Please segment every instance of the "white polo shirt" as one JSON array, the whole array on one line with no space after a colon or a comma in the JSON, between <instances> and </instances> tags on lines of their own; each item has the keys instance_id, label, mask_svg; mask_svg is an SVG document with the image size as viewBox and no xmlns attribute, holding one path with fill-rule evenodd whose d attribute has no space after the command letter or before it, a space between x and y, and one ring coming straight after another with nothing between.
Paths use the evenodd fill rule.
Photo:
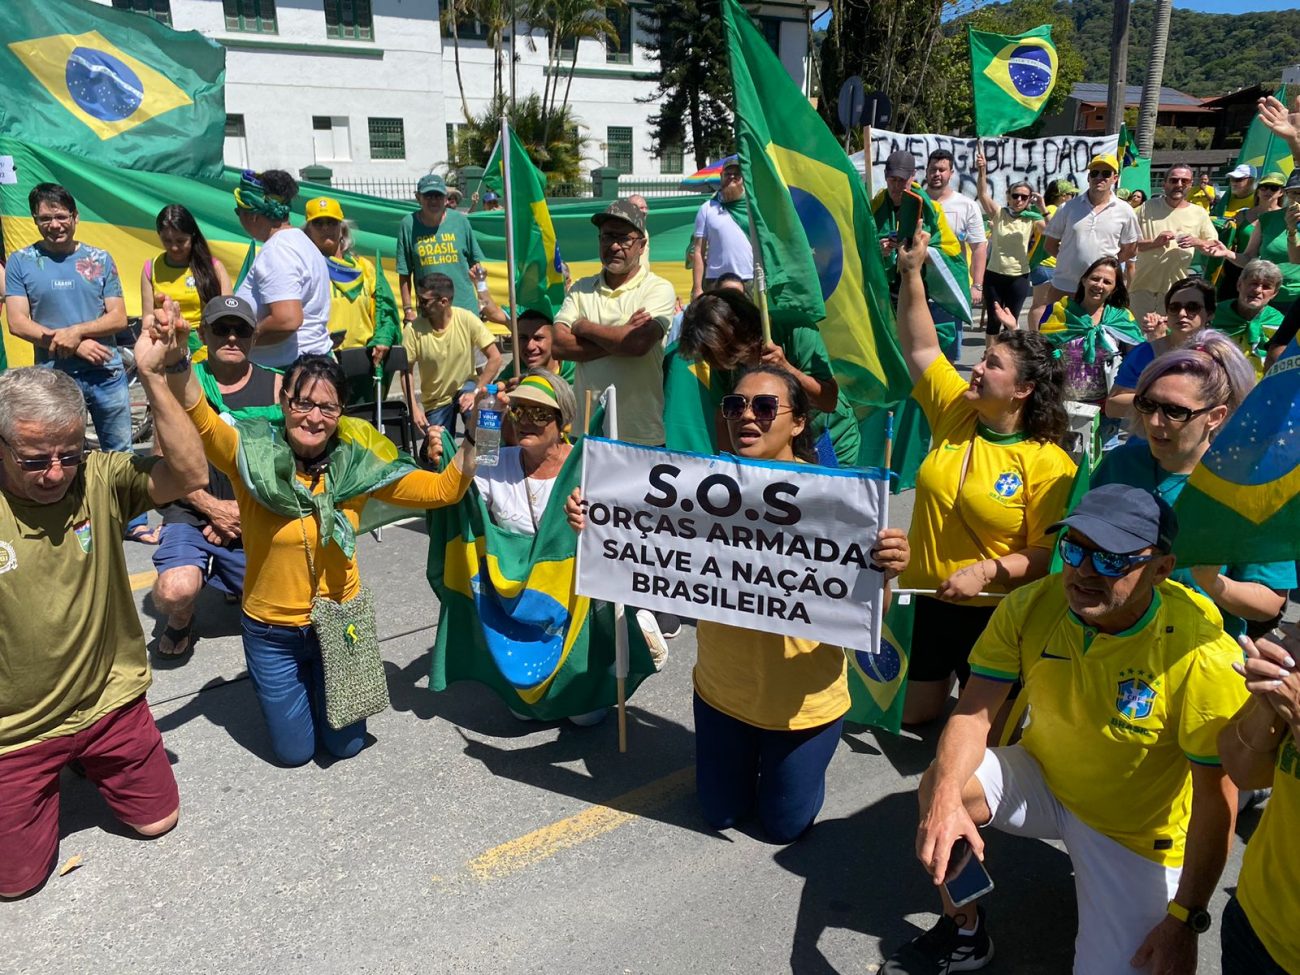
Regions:
<instances>
[{"instance_id":1,"label":"white polo shirt","mask_svg":"<svg viewBox=\"0 0 1300 975\"><path fill-rule=\"evenodd\" d=\"M1101 256L1117 256L1122 245L1134 243L1141 238L1137 215L1131 206L1113 195L1105 206L1094 212L1094 205L1086 193L1059 207L1047 226L1045 235L1061 241L1052 285L1068 294L1076 292L1082 273Z\"/></svg>"}]
</instances>

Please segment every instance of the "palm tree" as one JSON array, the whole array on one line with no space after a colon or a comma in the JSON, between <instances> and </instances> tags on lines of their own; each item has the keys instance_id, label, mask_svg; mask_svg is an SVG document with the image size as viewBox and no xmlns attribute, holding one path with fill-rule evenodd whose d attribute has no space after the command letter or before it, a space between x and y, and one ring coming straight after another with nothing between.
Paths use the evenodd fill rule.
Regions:
<instances>
[{"instance_id":1,"label":"palm tree","mask_svg":"<svg viewBox=\"0 0 1300 975\"><path fill-rule=\"evenodd\" d=\"M549 115L543 112L541 95L533 92L516 100L512 109L505 94L497 97L483 113L470 119L459 143L465 154L457 163L484 165L500 134L500 123L503 113L508 117L512 128L540 170L547 175L548 186L581 178L582 142L577 134L581 123L566 107L553 108Z\"/></svg>"},{"instance_id":2,"label":"palm tree","mask_svg":"<svg viewBox=\"0 0 1300 975\"><path fill-rule=\"evenodd\" d=\"M540 141L544 146L548 140L553 118L566 115L572 80L575 72L578 47L581 39L602 39L615 45L619 43L618 32L607 16L610 9L626 10L626 0L529 0L524 15L531 24L545 32L548 46L546 71L540 103L542 124ZM561 60L564 56L563 47L566 42L573 43L566 72L561 67ZM556 107L561 74L567 74L563 98Z\"/></svg>"},{"instance_id":3,"label":"palm tree","mask_svg":"<svg viewBox=\"0 0 1300 975\"><path fill-rule=\"evenodd\" d=\"M1141 156L1149 158L1153 147L1160 92L1162 83L1171 12L1171 0L1157 0L1154 19L1152 51L1145 80L1139 110L1138 139L1138 151Z\"/></svg>"},{"instance_id":4,"label":"palm tree","mask_svg":"<svg viewBox=\"0 0 1300 975\"><path fill-rule=\"evenodd\" d=\"M440 15L440 20L443 27L449 29L452 37L455 71L462 107L462 115L468 124L471 115L465 94L459 57L459 38L458 27L459 21L473 15L470 10L471 0L444 0ZM451 146L449 152L453 151Z\"/></svg>"}]
</instances>

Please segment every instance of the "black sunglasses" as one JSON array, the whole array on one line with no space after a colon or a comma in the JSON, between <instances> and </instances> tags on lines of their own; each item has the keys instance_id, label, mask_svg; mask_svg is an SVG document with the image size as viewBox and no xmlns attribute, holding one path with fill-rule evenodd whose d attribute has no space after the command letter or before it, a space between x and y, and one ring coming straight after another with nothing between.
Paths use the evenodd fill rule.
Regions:
<instances>
[{"instance_id":1,"label":"black sunglasses","mask_svg":"<svg viewBox=\"0 0 1300 975\"><path fill-rule=\"evenodd\" d=\"M1114 175L1113 171L1105 170L1099 170L1095 171L1090 171L1088 174L1091 179L1107 179Z\"/></svg>"},{"instance_id":2,"label":"black sunglasses","mask_svg":"<svg viewBox=\"0 0 1300 975\"><path fill-rule=\"evenodd\" d=\"M1009 199L1017 201L1024 200L1028 200L1031 198L1029 194L1022 194L1011 194Z\"/></svg>"},{"instance_id":3,"label":"black sunglasses","mask_svg":"<svg viewBox=\"0 0 1300 975\"><path fill-rule=\"evenodd\" d=\"M225 339L235 335L242 339L251 338L256 330L241 322L236 324L224 321L218 321L207 326L208 331L216 338Z\"/></svg>"},{"instance_id":4,"label":"black sunglasses","mask_svg":"<svg viewBox=\"0 0 1300 975\"><path fill-rule=\"evenodd\" d=\"M25 472L34 473L41 473L51 468L56 460L62 468L72 468L81 465L89 451L83 448L79 452L34 458L25 457L17 453L13 446L7 439L0 437L0 441L6 446L19 469Z\"/></svg>"},{"instance_id":5,"label":"black sunglasses","mask_svg":"<svg viewBox=\"0 0 1300 975\"><path fill-rule=\"evenodd\" d=\"M1204 414L1216 408L1216 404L1195 410L1181 405L1166 403L1154 400L1142 395L1138 395L1134 397L1133 405L1136 411L1145 415L1152 415L1158 411L1170 422L1181 424L1189 421L1193 418Z\"/></svg>"},{"instance_id":6,"label":"black sunglasses","mask_svg":"<svg viewBox=\"0 0 1300 975\"><path fill-rule=\"evenodd\" d=\"M759 423L771 423L780 413L791 412L790 408L781 409L780 397L772 394L757 394L753 398L734 393L725 395L721 402L721 412L724 419L731 420L740 420L748 408Z\"/></svg>"}]
</instances>

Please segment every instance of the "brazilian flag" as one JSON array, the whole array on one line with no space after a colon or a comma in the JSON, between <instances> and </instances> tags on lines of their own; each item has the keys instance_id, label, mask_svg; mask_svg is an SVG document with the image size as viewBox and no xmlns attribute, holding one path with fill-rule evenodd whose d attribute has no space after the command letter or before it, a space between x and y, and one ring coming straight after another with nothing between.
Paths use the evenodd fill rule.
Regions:
<instances>
[{"instance_id":1,"label":"brazilian flag","mask_svg":"<svg viewBox=\"0 0 1300 975\"><path fill-rule=\"evenodd\" d=\"M893 315L875 227L861 177L843 149L793 81L761 33L737 0L722 0L734 88L737 147L768 282L769 305L774 320L817 322L831 358L841 395L861 415L866 408L896 401L907 395L911 383L892 329Z\"/></svg>"},{"instance_id":2,"label":"brazilian flag","mask_svg":"<svg viewBox=\"0 0 1300 975\"><path fill-rule=\"evenodd\" d=\"M1057 53L1051 38L1051 25L1043 25L1023 34L1009 36L968 29L976 136L984 137L998 136L1027 127L1039 118L1055 85L1058 67Z\"/></svg>"},{"instance_id":3,"label":"brazilian flag","mask_svg":"<svg viewBox=\"0 0 1300 975\"><path fill-rule=\"evenodd\" d=\"M441 605L429 687L439 692L458 680L472 680L489 686L511 710L543 720L556 720L616 703L614 606L574 594L577 536L566 523L564 501L581 480L581 444L572 451L556 480L534 537L520 534L495 526L476 486L455 506L428 512L429 544L427 575ZM628 695L655 670L632 612L628 611L629 669L626 686ZM444 458L452 456L452 444L444 442Z\"/></svg>"},{"instance_id":4,"label":"brazilian flag","mask_svg":"<svg viewBox=\"0 0 1300 975\"><path fill-rule=\"evenodd\" d=\"M0 134L89 157L103 164L125 168L211 177L219 176L223 166L225 48L195 31L179 33L151 18L85 0L31 0L6 4L0 23L0 80L6 96L0 102Z\"/></svg>"},{"instance_id":5,"label":"brazilian flag","mask_svg":"<svg viewBox=\"0 0 1300 975\"><path fill-rule=\"evenodd\" d=\"M516 303L519 308L541 311L553 319L565 297L562 260L555 229L546 201L546 177L532 162L513 129L507 127L508 145L497 144L485 168L483 186L504 195L505 161L502 154L508 154L510 169L510 204L516 264Z\"/></svg>"},{"instance_id":6,"label":"brazilian flag","mask_svg":"<svg viewBox=\"0 0 1300 975\"><path fill-rule=\"evenodd\" d=\"M844 719L856 723L880 728L894 734L900 731L915 612L915 601L911 598L894 596L889 609L886 613L878 649L858 650L846 649L851 705Z\"/></svg>"},{"instance_id":7,"label":"brazilian flag","mask_svg":"<svg viewBox=\"0 0 1300 975\"><path fill-rule=\"evenodd\" d=\"M1174 506L1180 525L1174 548L1180 566L1232 563L1287 561L1300 558L1300 348L1294 340L1221 430L1193 472Z\"/></svg>"}]
</instances>

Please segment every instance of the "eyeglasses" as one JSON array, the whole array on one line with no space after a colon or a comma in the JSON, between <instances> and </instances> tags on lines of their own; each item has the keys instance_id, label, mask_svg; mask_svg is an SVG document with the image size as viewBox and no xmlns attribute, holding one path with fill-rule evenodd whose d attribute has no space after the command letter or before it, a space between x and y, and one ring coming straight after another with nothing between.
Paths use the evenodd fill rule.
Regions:
<instances>
[{"instance_id":1,"label":"eyeglasses","mask_svg":"<svg viewBox=\"0 0 1300 975\"><path fill-rule=\"evenodd\" d=\"M336 419L341 416L342 408L339 403L318 403L308 399L292 398L286 400L291 412L297 415L308 415L315 409L319 410L322 416L327 419Z\"/></svg>"},{"instance_id":2,"label":"eyeglasses","mask_svg":"<svg viewBox=\"0 0 1300 975\"><path fill-rule=\"evenodd\" d=\"M1157 553L1144 555L1138 554L1122 554L1089 548L1062 536L1058 543L1058 550L1064 563L1075 569L1081 567L1086 557L1091 556L1092 566L1098 575L1108 578L1120 578L1137 566L1152 561L1157 557Z\"/></svg>"},{"instance_id":3,"label":"eyeglasses","mask_svg":"<svg viewBox=\"0 0 1300 975\"><path fill-rule=\"evenodd\" d=\"M235 334L239 339L247 339L253 337L255 330L244 323L234 324L227 322L217 322L206 325L207 330L216 338L224 340Z\"/></svg>"},{"instance_id":4,"label":"eyeglasses","mask_svg":"<svg viewBox=\"0 0 1300 975\"><path fill-rule=\"evenodd\" d=\"M1154 400L1143 395L1136 395L1133 402L1134 408L1143 415L1152 415L1159 411L1167 421L1179 424L1185 423L1216 408L1217 404L1198 409L1192 409L1182 405L1166 403Z\"/></svg>"},{"instance_id":5,"label":"eyeglasses","mask_svg":"<svg viewBox=\"0 0 1300 975\"><path fill-rule=\"evenodd\" d=\"M1257 187L1257 192L1279 193L1283 191L1283 187L1272 184L1262 184Z\"/></svg>"},{"instance_id":6,"label":"eyeglasses","mask_svg":"<svg viewBox=\"0 0 1300 975\"><path fill-rule=\"evenodd\" d=\"M601 233L599 236L599 241L602 246L612 246L616 245L626 249L632 246L644 238L636 233L624 234Z\"/></svg>"},{"instance_id":7,"label":"eyeglasses","mask_svg":"<svg viewBox=\"0 0 1300 975\"><path fill-rule=\"evenodd\" d=\"M512 418L518 423L525 423L538 426L545 426L552 422L559 422L559 411L540 405L521 405L510 407L509 411Z\"/></svg>"},{"instance_id":8,"label":"eyeglasses","mask_svg":"<svg viewBox=\"0 0 1300 975\"><path fill-rule=\"evenodd\" d=\"M1203 304L1198 302L1169 302L1166 307L1168 314L1175 315L1181 311L1185 311L1190 315L1195 315L1203 313L1205 309Z\"/></svg>"},{"instance_id":9,"label":"eyeglasses","mask_svg":"<svg viewBox=\"0 0 1300 975\"><path fill-rule=\"evenodd\" d=\"M25 457L17 453L12 444L0 436L0 442L4 443L20 470L31 473L41 473L53 467L56 462L63 468L73 468L82 464L88 452L84 447L77 452L36 458Z\"/></svg>"},{"instance_id":10,"label":"eyeglasses","mask_svg":"<svg viewBox=\"0 0 1300 975\"><path fill-rule=\"evenodd\" d=\"M759 423L770 423L780 414L793 411L789 407L782 409L779 396L771 394L761 394L751 397L734 393L723 396L721 403L721 412L724 419L731 420L740 420L748 408Z\"/></svg>"},{"instance_id":11,"label":"eyeglasses","mask_svg":"<svg viewBox=\"0 0 1300 975\"><path fill-rule=\"evenodd\" d=\"M34 218L34 222L39 226L45 226L71 223L76 219L76 215L72 214L65 214L63 215L48 215L38 216Z\"/></svg>"},{"instance_id":12,"label":"eyeglasses","mask_svg":"<svg viewBox=\"0 0 1300 975\"><path fill-rule=\"evenodd\" d=\"M1089 171L1088 175L1090 179L1108 179L1114 175L1113 171L1107 170L1097 170L1093 171Z\"/></svg>"},{"instance_id":13,"label":"eyeglasses","mask_svg":"<svg viewBox=\"0 0 1300 975\"><path fill-rule=\"evenodd\" d=\"M1184 178L1166 177L1166 182L1173 184L1189 184L1193 181L1189 178Z\"/></svg>"},{"instance_id":14,"label":"eyeglasses","mask_svg":"<svg viewBox=\"0 0 1300 975\"><path fill-rule=\"evenodd\" d=\"M1014 201L1026 201L1031 198L1029 194L1019 193L1017 194L1011 194L1010 199Z\"/></svg>"},{"instance_id":15,"label":"eyeglasses","mask_svg":"<svg viewBox=\"0 0 1300 975\"><path fill-rule=\"evenodd\" d=\"M423 199L432 201L439 199L445 199L446 194L435 191L430 191L419 194Z\"/></svg>"}]
</instances>

